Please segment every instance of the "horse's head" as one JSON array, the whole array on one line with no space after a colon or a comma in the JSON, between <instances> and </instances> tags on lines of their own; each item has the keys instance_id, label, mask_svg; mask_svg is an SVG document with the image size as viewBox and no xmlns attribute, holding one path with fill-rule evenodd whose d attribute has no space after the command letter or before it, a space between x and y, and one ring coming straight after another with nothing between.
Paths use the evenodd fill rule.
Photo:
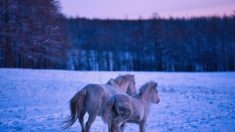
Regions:
<instances>
[{"instance_id":1,"label":"horse's head","mask_svg":"<svg viewBox=\"0 0 235 132\"><path fill-rule=\"evenodd\" d=\"M124 75L122 75L118 76L115 80L116 82L119 86L121 90L125 92L131 96L134 96L136 93L136 85L134 75L128 74Z\"/></svg>"},{"instance_id":2,"label":"horse's head","mask_svg":"<svg viewBox=\"0 0 235 132\"><path fill-rule=\"evenodd\" d=\"M152 98L152 103L158 104L160 102L160 98L158 94L157 83L155 82L153 82L152 87L152 95L153 93Z\"/></svg>"},{"instance_id":3,"label":"horse's head","mask_svg":"<svg viewBox=\"0 0 235 132\"><path fill-rule=\"evenodd\" d=\"M140 88L140 92L141 96L145 96L143 97L147 99L152 103L158 104L160 101L160 99L158 93L157 87L157 83L153 81L149 81L151 82L148 82L145 84Z\"/></svg>"}]
</instances>

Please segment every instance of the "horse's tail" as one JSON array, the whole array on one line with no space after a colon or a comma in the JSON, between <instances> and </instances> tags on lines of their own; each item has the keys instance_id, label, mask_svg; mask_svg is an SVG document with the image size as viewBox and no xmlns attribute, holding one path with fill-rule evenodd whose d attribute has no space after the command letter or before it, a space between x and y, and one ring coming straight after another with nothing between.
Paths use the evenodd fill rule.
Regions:
<instances>
[{"instance_id":1,"label":"horse's tail","mask_svg":"<svg viewBox=\"0 0 235 132\"><path fill-rule=\"evenodd\" d=\"M115 97L114 96L109 99L107 101L102 109L102 114L101 112L102 116L102 120L106 123L109 123L110 122L112 117L111 118L112 114L113 107L115 103Z\"/></svg>"},{"instance_id":2,"label":"horse's tail","mask_svg":"<svg viewBox=\"0 0 235 132\"><path fill-rule=\"evenodd\" d=\"M71 113L69 118L65 121L64 122L65 125L61 128L66 129L72 126L76 121L80 112L82 111L80 110L84 107L83 104L86 93L86 89L81 89L83 90L78 91L72 98L70 101L70 111Z\"/></svg>"}]
</instances>

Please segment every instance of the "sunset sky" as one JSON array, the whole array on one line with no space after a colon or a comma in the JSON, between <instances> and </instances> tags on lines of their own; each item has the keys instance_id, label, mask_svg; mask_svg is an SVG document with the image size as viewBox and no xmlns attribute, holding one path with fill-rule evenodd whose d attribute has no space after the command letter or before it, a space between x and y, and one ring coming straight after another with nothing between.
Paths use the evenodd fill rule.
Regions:
<instances>
[{"instance_id":1,"label":"sunset sky","mask_svg":"<svg viewBox=\"0 0 235 132\"><path fill-rule=\"evenodd\" d=\"M95 18L103 18L101 19L110 18L120 19L124 18L133 19L138 19L141 15L141 18L150 18L153 13L158 13L160 17L167 17L171 16L176 17L204 16L217 15L232 14L235 9L235 0L59 0L61 3L62 11L66 16L70 17L74 17L78 16L80 17Z\"/></svg>"}]
</instances>

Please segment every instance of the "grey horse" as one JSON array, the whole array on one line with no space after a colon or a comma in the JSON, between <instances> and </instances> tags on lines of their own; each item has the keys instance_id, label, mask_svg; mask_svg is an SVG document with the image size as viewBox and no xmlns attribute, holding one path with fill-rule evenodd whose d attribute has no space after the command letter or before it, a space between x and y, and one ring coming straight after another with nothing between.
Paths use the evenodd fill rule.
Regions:
<instances>
[{"instance_id":1,"label":"grey horse","mask_svg":"<svg viewBox=\"0 0 235 132\"><path fill-rule=\"evenodd\" d=\"M89 132L91 125L95 120L97 115L100 115L100 112L104 104L109 97L114 94L121 93L125 92L131 96L133 96L136 94L136 90L135 81L134 75L127 74L125 75L121 75L115 78L116 79L111 79L105 84L89 84L87 85L75 94L70 101L70 108L71 114L69 118L69 119L64 122L66 124L62 127L65 129L71 127L76 121L78 118L82 131L83 132ZM84 116L86 112L89 114L88 121L87 120L85 127L84 124Z\"/></svg>"},{"instance_id":2,"label":"grey horse","mask_svg":"<svg viewBox=\"0 0 235 132\"><path fill-rule=\"evenodd\" d=\"M108 100L103 107L102 116L103 121L107 123L108 124L109 132L118 132L123 131L125 126L125 122L135 123L139 125L140 132L144 132L145 130L145 125L149 111L149 108L151 103L157 104L161 101L158 95L157 85L158 84L153 81L151 81L146 83L140 88L140 92L134 97L129 96L126 94L116 94L109 98Z\"/></svg>"}]
</instances>

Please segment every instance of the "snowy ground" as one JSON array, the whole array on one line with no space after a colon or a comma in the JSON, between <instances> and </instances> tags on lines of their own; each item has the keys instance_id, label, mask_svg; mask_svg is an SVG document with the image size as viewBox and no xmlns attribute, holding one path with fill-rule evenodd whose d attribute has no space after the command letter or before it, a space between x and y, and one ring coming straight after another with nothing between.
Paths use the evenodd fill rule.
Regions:
<instances>
[{"instance_id":1,"label":"snowy ground","mask_svg":"<svg viewBox=\"0 0 235 132\"><path fill-rule=\"evenodd\" d=\"M154 72L132 72L135 76L138 87L147 81L152 80L156 80L159 84L159 94L161 98L161 102L157 105L152 105L150 114L146 126L147 132L162 131L235 131L235 72L217 73L176 73ZM73 95L87 83L105 83L109 78L114 77L125 72L84 72L70 71L48 70L31 70L9 69L0 69L0 131L64 131L60 128L62 122L69 115L68 102ZM100 117L98 117L90 130L93 132L98 132L107 131L107 127L102 121ZM138 126L134 124L128 124L125 130L127 132L138 132ZM81 131L77 122L71 129L67 129L66 131Z\"/></svg>"}]
</instances>

